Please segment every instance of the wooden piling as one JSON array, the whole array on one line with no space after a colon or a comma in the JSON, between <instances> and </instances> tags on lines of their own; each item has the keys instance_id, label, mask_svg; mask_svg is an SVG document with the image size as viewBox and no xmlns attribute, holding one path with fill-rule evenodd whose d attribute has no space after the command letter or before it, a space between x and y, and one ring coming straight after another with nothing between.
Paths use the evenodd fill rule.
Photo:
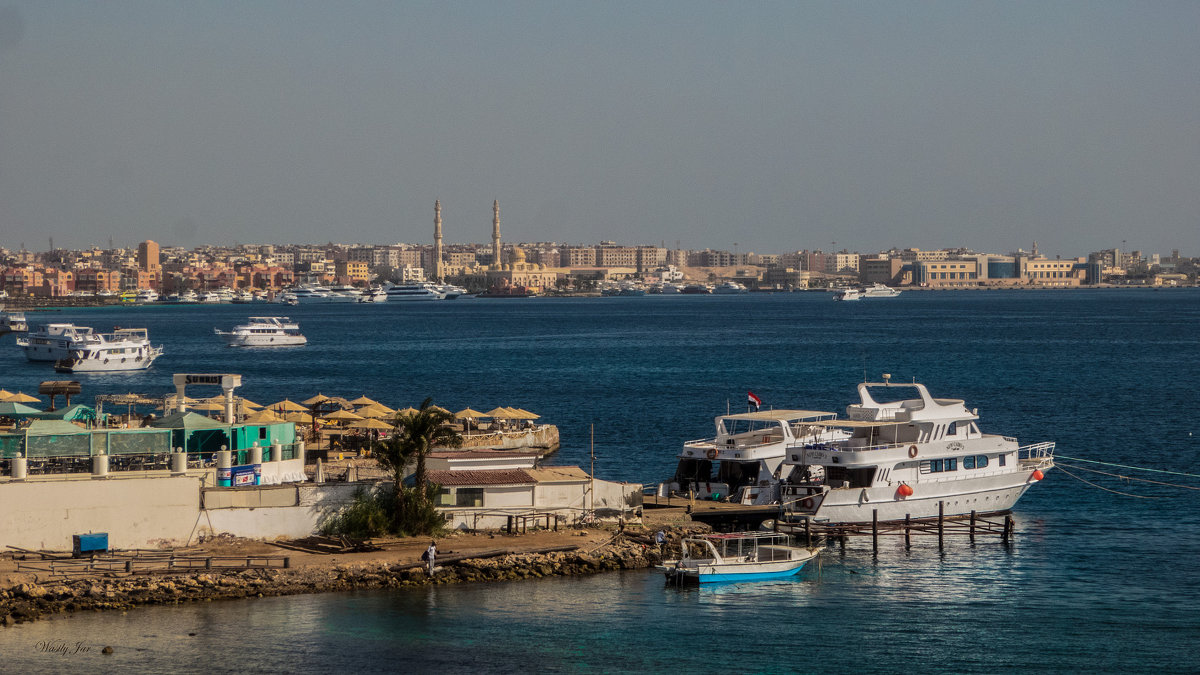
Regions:
<instances>
[{"instance_id":1,"label":"wooden piling","mask_svg":"<svg viewBox=\"0 0 1200 675\"><path fill-rule=\"evenodd\" d=\"M911 548L911 518L910 514L906 514L905 519L904 531L905 543L906 550Z\"/></svg>"},{"instance_id":2,"label":"wooden piling","mask_svg":"<svg viewBox=\"0 0 1200 675\"><path fill-rule=\"evenodd\" d=\"M878 550L878 508L872 510L872 539L873 553L877 554Z\"/></svg>"},{"instance_id":3,"label":"wooden piling","mask_svg":"<svg viewBox=\"0 0 1200 675\"><path fill-rule=\"evenodd\" d=\"M976 519L976 510L973 509L970 514L969 538L970 542L974 543L975 539Z\"/></svg>"},{"instance_id":4,"label":"wooden piling","mask_svg":"<svg viewBox=\"0 0 1200 675\"><path fill-rule=\"evenodd\" d=\"M939 501L938 528L938 545L940 551L943 548L944 542L944 501Z\"/></svg>"},{"instance_id":5,"label":"wooden piling","mask_svg":"<svg viewBox=\"0 0 1200 675\"><path fill-rule=\"evenodd\" d=\"M807 516L804 520L804 526L806 542L806 547L810 548L812 547L811 524L811 518Z\"/></svg>"}]
</instances>

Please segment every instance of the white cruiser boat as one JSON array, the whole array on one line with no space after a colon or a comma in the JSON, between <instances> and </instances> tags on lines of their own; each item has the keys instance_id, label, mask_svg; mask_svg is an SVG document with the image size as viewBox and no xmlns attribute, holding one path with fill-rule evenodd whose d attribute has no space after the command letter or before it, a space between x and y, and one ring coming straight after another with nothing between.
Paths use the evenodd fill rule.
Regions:
<instances>
[{"instance_id":1,"label":"white cruiser boat","mask_svg":"<svg viewBox=\"0 0 1200 675\"><path fill-rule=\"evenodd\" d=\"M23 312L8 312L6 313L0 313L0 335L12 332L28 332L28 324Z\"/></svg>"},{"instance_id":2,"label":"white cruiser boat","mask_svg":"<svg viewBox=\"0 0 1200 675\"><path fill-rule=\"evenodd\" d=\"M22 347L28 361L56 361L70 356L73 345L77 342L82 343L85 338L92 335L94 331L91 327L76 326L70 323L52 323L42 325L22 336L16 337L16 344Z\"/></svg>"},{"instance_id":3,"label":"white cruiser boat","mask_svg":"<svg viewBox=\"0 0 1200 675\"><path fill-rule=\"evenodd\" d=\"M141 304L152 303L158 301L160 296L154 289L140 289L135 296L135 302Z\"/></svg>"},{"instance_id":4,"label":"white cruiser boat","mask_svg":"<svg viewBox=\"0 0 1200 675\"><path fill-rule=\"evenodd\" d=\"M804 410L771 410L719 416L715 418L716 437L686 442L678 455L679 462L673 479L659 485L660 496L693 494L700 499L727 499L732 502L747 504L765 504L778 503L782 463L787 453L795 448L823 440L844 438L845 434L814 423L836 419L836 413Z\"/></svg>"},{"instance_id":5,"label":"white cruiser boat","mask_svg":"<svg viewBox=\"0 0 1200 675\"><path fill-rule=\"evenodd\" d=\"M178 295L178 303L191 304L199 302L199 295L192 289Z\"/></svg>"},{"instance_id":6,"label":"white cruiser boat","mask_svg":"<svg viewBox=\"0 0 1200 675\"><path fill-rule=\"evenodd\" d=\"M661 293L665 295L677 294L681 294L682 288L680 285L670 282L664 282L661 287Z\"/></svg>"},{"instance_id":7,"label":"white cruiser boat","mask_svg":"<svg viewBox=\"0 0 1200 675\"><path fill-rule=\"evenodd\" d=\"M862 289L861 293L862 297L870 298L879 297L897 297L902 291L875 282L872 286Z\"/></svg>"},{"instance_id":8,"label":"white cruiser boat","mask_svg":"<svg viewBox=\"0 0 1200 675\"><path fill-rule=\"evenodd\" d=\"M162 346L155 347L149 342L147 329L141 328L134 329L116 329L111 333L89 333L72 343L69 355L55 361L55 371L72 373L89 372L104 372L138 370L147 369L162 353Z\"/></svg>"},{"instance_id":9,"label":"white cruiser boat","mask_svg":"<svg viewBox=\"0 0 1200 675\"><path fill-rule=\"evenodd\" d=\"M287 289L285 295L291 295L297 300L298 304L317 304L324 303L357 302L357 296L338 293L327 287L303 285L293 288Z\"/></svg>"},{"instance_id":10,"label":"white cruiser boat","mask_svg":"<svg viewBox=\"0 0 1200 675\"><path fill-rule=\"evenodd\" d=\"M856 288L849 287L836 290L834 293L834 301L855 301L859 300L863 297L861 291Z\"/></svg>"},{"instance_id":11,"label":"white cruiser boat","mask_svg":"<svg viewBox=\"0 0 1200 675\"><path fill-rule=\"evenodd\" d=\"M748 293L748 289L741 283L734 281L727 281L718 285L713 290L713 294L743 294Z\"/></svg>"},{"instance_id":12,"label":"white cruiser boat","mask_svg":"<svg viewBox=\"0 0 1200 675\"><path fill-rule=\"evenodd\" d=\"M440 287L430 282L418 282L391 286L385 290L389 301L422 301L443 300L445 296Z\"/></svg>"},{"instance_id":13,"label":"white cruiser boat","mask_svg":"<svg viewBox=\"0 0 1200 675\"><path fill-rule=\"evenodd\" d=\"M446 283L440 283L437 287L439 291L443 295L443 299L449 300L456 299L468 293L467 289L456 285Z\"/></svg>"},{"instance_id":14,"label":"white cruiser boat","mask_svg":"<svg viewBox=\"0 0 1200 675\"><path fill-rule=\"evenodd\" d=\"M886 374L881 382L859 384L860 403L848 406L848 419L817 422L813 424L850 433L848 438L809 444L788 450L783 489L784 517L794 523L806 516L833 523L871 522L876 512L880 522L939 517L939 503L945 517L1004 512L1010 510L1023 493L1053 467L1054 442L1020 446L1015 438L981 432L976 423L978 415L957 399L934 399L922 384L894 384ZM914 390L917 397L878 403L870 390Z\"/></svg>"},{"instance_id":15,"label":"white cruiser boat","mask_svg":"<svg viewBox=\"0 0 1200 675\"><path fill-rule=\"evenodd\" d=\"M385 290L381 287L373 287L362 292L356 302L363 303L377 303L386 302L388 298Z\"/></svg>"},{"instance_id":16,"label":"white cruiser boat","mask_svg":"<svg viewBox=\"0 0 1200 675\"><path fill-rule=\"evenodd\" d=\"M236 326L233 330L227 332L214 329L214 333L227 338L230 347L240 347L295 346L306 344L307 340L299 331L298 324L285 317L249 317L248 323Z\"/></svg>"},{"instance_id":17,"label":"white cruiser boat","mask_svg":"<svg viewBox=\"0 0 1200 675\"><path fill-rule=\"evenodd\" d=\"M664 572L668 583L681 586L711 583L753 581L786 578L799 573L805 564L817 556L820 549L795 546L790 535L761 531L710 534L683 539L680 559L664 561L658 569Z\"/></svg>"}]
</instances>

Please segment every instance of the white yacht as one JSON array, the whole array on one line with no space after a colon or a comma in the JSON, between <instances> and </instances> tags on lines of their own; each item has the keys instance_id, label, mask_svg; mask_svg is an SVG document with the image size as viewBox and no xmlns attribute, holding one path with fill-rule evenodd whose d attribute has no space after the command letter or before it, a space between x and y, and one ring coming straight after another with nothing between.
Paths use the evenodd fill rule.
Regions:
<instances>
[{"instance_id":1,"label":"white yacht","mask_svg":"<svg viewBox=\"0 0 1200 675\"><path fill-rule=\"evenodd\" d=\"M441 300L446 297L438 285L428 282L417 282L391 286L385 290L389 301L424 301Z\"/></svg>"},{"instance_id":2,"label":"white yacht","mask_svg":"<svg viewBox=\"0 0 1200 675\"><path fill-rule=\"evenodd\" d=\"M199 296L194 290L188 290L178 295L178 302L185 304L191 304L199 302Z\"/></svg>"},{"instance_id":3,"label":"white yacht","mask_svg":"<svg viewBox=\"0 0 1200 675\"><path fill-rule=\"evenodd\" d=\"M238 325L228 332L214 329L214 333L227 338L229 346L236 347L296 346L306 344L307 340L299 331L299 325L286 317L249 317L247 324Z\"/></svg>"},{"instance_id":4,"label":"white yacht","mask_svg":"<svg viewBox=\"0 0 1200 675\"><path fill-rule=\"evenodd\" d=\"M1053 467L1054 442L1020 446L1015 438L981 432L977 425L978 415L957 399L934 399L922 384L895 384L886 373L882 382L862 382L858 387L860 403L847 406L848 419L816 422L817 426L849 432L846 439L805 444L787 451L783 497L785 518L810 517L833 523L871 522L875 514L881 522L938 517L940 508L945 517L1004 512L1012 508L1021 495ZM877 403L872 391L914 390L917 397Z\"/></svg>"},{"instance_id":5,"label":"white yacht","mask_svg":"<svg viewBox=\"0 0 1200 675\"><path fill-rule=\"evenodd\" d=\"M23 312L8 312L6 313L0 313L0 335L12 332L28 332L28 324Z\"/></svg>"},{"instance_id":6,"label":"white yacht","mask_svg":"<svg viewBox=\"0 0 1200 675\"><path fill-rule=\"evenodd\" d=\"M387 301L387 295L385 290L381 287L372 287L361 292L357 300L360 303L381 303Z\"/></svg>"},{"instance_id":7,"label":"white yacht","mask_svg":"<svg viewBox=\"0 0 1200 675\"><path fill-rule=\"evenodd\" d=\"M834 301L856 301L861 299L862 295L858 288L849 287L839 289L834 292Z\"/></svg>"},{"instance_id":8,"label":"white yacht","mask_svg":"<svg viewBox=\"0 0 1200 675\"><path fill-rule=\"evenodd\" d=\"M661 293L665 295L674 294L681 294L682 290L681 286L672 282L664 282L661 286Z\"/></svg>"},{"instance_id":9,"label":"white yacht","mask_svg":"<svg viewBox=\"0 0 1200 675\"><path fill-rule=\"evenodd\" d=\"M72 343L69 355L55 361L55 371L76 373L83 372L102 372L140 370L148 368L162 353L162 347L151 346L146 328L116 329L111 333L89 333Z\"/></svg>"},{"instance_id":10,"label":"white yacht","mask_svg":"<svg viewBox=\"0 0 1200 675\"><path fill-rule=\"evenodd\" d=\"M207 291L199 295L199 302L206 304L216 304L222 302L222 296L216 291Z\"/></svg>"},{"instance_id":11,"label":"white yacht","mask_svg":"<svg viewBox=\"0 0 1200 675\"><path fill-rule=\"evenodd\" d=\"M301 304L313 304L347 302L356 302L358 297L335 292L327 287L321 286L304 285L287 289L285 295L291 295Z\"/></svg>"},{"instance_id":12,"label":"white yacht","mask_svg":"<svg viewBox=\"0 0 1200 675\"><path fill-rule=\"evenodd\" d=\"M152 303L158 301L160 296L154 289L140 289L135 296L135 302L141 304Z\"/></svg>"},{"instance_id":13,"label":"white yacht","mask_svg":"<svg viewBox=\"0 0 1200 675\"><path fill-rule=\"evenodd\" d=\"M95 331L90 327L79 326L69 323L52 323L39 326L25 335L16 337L16 344L22 347L28 361L56 361L70 356L72 347L77 342L81 342Z\"/></svg>"},{"instance_id":14,"label":"white yacht","mask_svg":"<svg viewBox=\"0 0 1200 675\"><path fill-rule=\"evenodd\" d=\"M440 283L437 287L442 294L444 299L449 300L456 299L468 293L467 289L463 287L447 283Z\"/></svg>"},{"instance_id":15,"label":"white yacht","mask_svg":"<svg viewBox=\"0 0 1200 675\"><path fill-rule=\"evenodd\" d=\"M659 495L693 493L698 499L722 499L745 504L778 504L781 466L787 453L795 448L819 441L845 438L844 434L815 423L836 419L836 413L804 410L770 410L719 416L715 418L716 437L686 442L678 455L679 462L673 479L659 485Z\"/></svg>"},{"instance_id":16,"label":"white yacht","mask_svg":"<svg viewBox=\"0 0 1200 675\"><path fill-rule=\"evenodd\" d=\"M716 286L713 290L713 294L744 294L748 292L748 289L742 284L736 281L730 280Z\"/></svg>"},{"instance_id":17,"label":"white yacht","mask_svg":"<svg viewBox=\"0 0 1200 675\"><path fill-rule=\"evenodd\" d=\"M350 298L352 301L357 302L363 293L362 289L349 285L336 285L329 288L331 293Z\"/></svg>"},{"instance_id":18,"label":"white yacht","mask_svg":"<svg viewBox=\"0 0 1200 675\"><path fill-rule=\"evenodd\" d=\"M862 297L872 298L877 297L897 297L902 291L875 282L872 286L862 289L861 293Z\"/></svg>"},{"instance_id":19,"label":"white yacht","mask_svg":"<svg viewBox=\"0 0 1200 675\"><path fill-rule=\"evenodd\" d=\"M243 288L233 295L231 302L234 304L248 304L257 301L257 297L248 289Z\"/></svg>"}]
</instances>

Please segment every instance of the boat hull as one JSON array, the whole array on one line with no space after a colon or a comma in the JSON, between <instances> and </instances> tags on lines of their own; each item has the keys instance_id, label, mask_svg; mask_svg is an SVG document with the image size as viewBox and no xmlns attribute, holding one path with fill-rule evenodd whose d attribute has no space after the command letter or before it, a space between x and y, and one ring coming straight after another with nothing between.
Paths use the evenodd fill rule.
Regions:
<instances>
[{"instance_id":1,"label":"boat hull","mask_svg":"<svg viewBox=\"0 0 1200 675\"><path fill-rule=\"evenodd\" d=\"M274 347L301 346L307 344L307 339L303 336L292 336L288 335L276 336L263 336L259 335L243 336L237 335L228 338L228 346L233 347Z\"/></svg>"}]
</instances>

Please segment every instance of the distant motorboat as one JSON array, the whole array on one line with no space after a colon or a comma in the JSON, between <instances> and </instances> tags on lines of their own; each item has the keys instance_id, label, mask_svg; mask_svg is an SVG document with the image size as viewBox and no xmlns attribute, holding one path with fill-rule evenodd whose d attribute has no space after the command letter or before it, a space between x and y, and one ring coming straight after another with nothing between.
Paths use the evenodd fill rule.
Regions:
<instances>
[{"instance_id":1,"label":"distant motorboat","mask_svg":"<svg viewBox=\"0 0 1200 675\"><path fill-rule=\"evenodd\" d=\"M386 289L386 294L388 301L432 301L445 299L445 295L439 286L429 282L415 282L391 286Z\"/></svg>"},{"instance_id":2,"label":"distant motorboat","mask_svg":"<svg viewBox=\"0 0 1200 675\"><path fill-rule=\"evenodd\" d=\"M342 302L356 302L358 297L357 293L353 295L334 291L328 287L303 285L286 289L286 293L291 295L301 304L337 303Z\"/></svg>"},{"instance_id":3,"label":"distant motorboat","mask_svg":"<svg viewBox=\"0 0 1200 675\"><path fill-rule=\"evenodd\" d=\"M902 291L875 282L872 286L862 289L862 297L872 298L875 297L897 297Z\"/></svg>"},{"instance_id":4,"label":"distant motorboat","mask_svg":"<svg viewBox=\"0 0 1200 675\"><path fill-rule=\"evenodd\" d=\"M238 347L299 346L307 343L306 337L300 334L298 324L285 317L274 316L270 317L249 317L248 322L234 327L232 331L213 330L216 335L226 337L230 347Z\"/></svg>"},{"instance_id":5,"label":"distant motorboat","mask_svg":"<svg viewBox=\"0 0 1200 675\"><path fill-rule=\"evenodd\" d=\"M684 294L712 294L712 288L705 284L689 284L684 287L681 292Z\"/></svg>"},{"instance_id":6,"label":"distant motorboat","mask_svg":"<svg viewBox=\"0 0 1200 675\"><path fill-rule=\"evenodd\" d=\"M152 289L140 289L135 296L135 302L140 304L157 302L160 297L156 291Z\"/></svg>"},{"instance_id":7,"label":"distant motorboat","mask_svg":"<svg viewBox=\"0 0 1200 675\"><path fill-rule=\"evenodd\" d=\"M12 332L28 332L28 324L23 312L8 312L6 313L0 313L0 335Z\"/></svg>"},{"instance_id":8,"label":"distant motorboat","mask_svg":"<svg viewBox=\"0 0 1200 675\"><path fill-rule=\"evenodd\" d=\"M818 555L820 549L795 546L790 535L761 531L717 533L685 538L682 543L682 554L679 559L666 561L659 567L670 584L679 585L766 580L790 577L800 572L804 565Z\"/></svg>"},{"instance_id":9,"label":"distant motorboat","mask_svg":"<svg viewBox=\"0 0 1200 675\"><path fill-rule=\"evenodd\" d=\"M357 302L362 303L379 303L386 302L388 298L386 291L381 287L376 286L362 292L359 296Z\"/></svg>"},{"instance_id":10,"label":"distant motorboat","mask_svg":"<svg viewBox=\"0 0 1200 675\"><path fill-rule=\"evenodd\" d=\"M861 299L862 293L856 288L844 288L836 290L833 299L836 301L856 301Z\"/></svg>"},{"instance_id":11,"label":"distant motorboat","mask_svg":"<svg viewBox=\"0 0 1200 675\"><path fill-rule=\"evenodd\" d=\"M744 294L748 292L747 288L739 282L730 280L718 285L711 291L715 294Z\"/></svg>"}]
</instances>

